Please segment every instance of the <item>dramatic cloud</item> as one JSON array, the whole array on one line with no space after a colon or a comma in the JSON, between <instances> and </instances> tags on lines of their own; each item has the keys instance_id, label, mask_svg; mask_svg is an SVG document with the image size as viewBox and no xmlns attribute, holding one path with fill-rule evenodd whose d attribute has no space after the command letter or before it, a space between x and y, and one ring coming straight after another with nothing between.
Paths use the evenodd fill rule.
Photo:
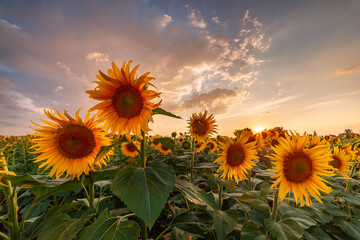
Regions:
<instances>
[{"instance_id":1,"label":"dramatic cloud","mask_svg":"<svg viewBox=\"0 0 360 240\"><path fill-rule=\"evenodd\" d=\"M190 13L189 13L188 17L192 26L197 27L202 29L206 28L207 25L202 17L200 12L193 9L190 9Z\"/></svg>"}]
</instances>

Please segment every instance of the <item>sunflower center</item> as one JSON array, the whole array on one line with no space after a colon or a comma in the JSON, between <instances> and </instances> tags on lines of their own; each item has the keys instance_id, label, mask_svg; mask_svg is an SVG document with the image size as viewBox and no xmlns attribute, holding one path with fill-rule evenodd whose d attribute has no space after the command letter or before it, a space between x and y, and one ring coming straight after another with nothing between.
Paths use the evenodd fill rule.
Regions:
<instances>
[{"instance_id":1,"label":"sunflower center","mask_svg":"<svg viewBox=\"0 0 360 240\"><path fill-rule=\"evenodd\" d=\"M116 90L112 98L112 103L113 107L118 114L119 117L129 119L140 115L141 111L143 108L143 99L140 92L134 87L130 85L123 85L116 89Z\"/></svg>"},{"instance_id":2,"label":"sunflower center","mask_svg":"<svg viewBox=\"0 0 360 240\"><path fill-rule=\"evenodd\" d=\"M245 154L244 150L241 146L233 145L228 149L227 154L227 163L232 166L236 166L241 165L245 158Z\"/></svg>"},{"instance_id":3,"label":"sunflower center","mask_svg":"<svg viewBox=\"0 0 360 240\"><path fill-rule=\"evenodd\" d=\"M136 149L133 143L129 143L125 145L127 146L126 147L127 151L131 152L135 152L136 150Z\"/></svg>"},{"instance_id":4,"label":"sunflower center","mask_svg":"<svg viewBox=\"0 0 360 240\"><path fill-rule=\"evenodd\" d=\"M195 122L194 120L193 127L194 130L193 130L196 134L201 135L206 134L206 126L202 121L198 120L196 120Z\"/></svg>"},{"instance_id":5,"label":"sunflower center","mask_svg":"<svg viewBox=\"0 0 360 240\"><path fill-rule=\"evenodd\" d=\"M297 153L294 155L292 155L288 157L284 163L284 174L287 180L291 182L296 182L296 183L305 181L311 175L312 171L312 162L309 156L304 153Z\"/></svg>"},{"instance_id":6,"label":"sunflower center","mask_svg":"<svg viewBox=\"0 0 360 240\"><path fill-rule=\"evenodd\" d=\"M92 153L94 149L96 144L94 135L91 130L85 127L77 125L67 125L59 131L56 141L57 141L57 147L60 153L64 156L72 159L76 159L84 157Z\"/></svg>"},{"instance_id":7,"label":"sunflower center","mask_svg":"<svg viewBox=\"0 0 360 240\"><path fill-rule=\"evenodd\" d=\"M333 156L333 161L330 162L330 165L335 168L340 169L341 165L341 161L337 156Z\"/></svg>"}]
</instances>

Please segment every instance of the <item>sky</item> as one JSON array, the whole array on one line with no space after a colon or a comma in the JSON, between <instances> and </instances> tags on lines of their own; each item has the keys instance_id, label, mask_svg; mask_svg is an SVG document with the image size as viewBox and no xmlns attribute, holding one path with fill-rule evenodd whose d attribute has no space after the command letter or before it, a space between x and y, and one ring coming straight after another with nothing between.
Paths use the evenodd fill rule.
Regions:
<instances>
[{"instance_id":1,"label":"sky","mask_svg":"<svg viewBox=\"0 0 360 240\"><path fill-rule=\"evenodd\" d=\"M85 116L86 110L99 102L89 98L85 91L96 88L95 80L99 70L106 72L113 62L121 66L124 61L134 60L132 66L139 64L138 75L147 72L156 79L152 81L161 95L162 103L161 107L183 118L177 119L156 115L150 127L153 134L169 135L173 132L183 132L188 130L188 121L192 113L207 111L216 117L218 134L231 136L235 129L264 127L268 129L279 126L302 133L315 131L320 135L340 133L349 128L358 134L360 129L360 16L360 0L288 1L219 1L209 0L187 1L156 0L114 1L4 1L0 1L0 135L19 135L33 133L31 120L38 123L40 118L46 118L42 109L56 108L62 111L66 108L73 116L78 108L82 108L81 115Z\"/></svg>"}]
</instances>

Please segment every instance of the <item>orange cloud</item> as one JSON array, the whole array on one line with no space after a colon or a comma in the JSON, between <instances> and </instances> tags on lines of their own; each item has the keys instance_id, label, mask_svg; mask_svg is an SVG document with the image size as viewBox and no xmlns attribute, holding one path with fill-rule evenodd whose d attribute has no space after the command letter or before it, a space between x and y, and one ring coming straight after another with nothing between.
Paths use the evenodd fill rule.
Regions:
<instances>
[{"instance_id":1,"label":"orange cloud","mask_svg":"<svg viewBox=\"0 0 360 240\"><path fill-rule=\"evenodd\" d=\"M360 72L360 65L356 65L356 66L351 67L347 69L338 71L337 70L336 75L344 75L358 73Z\"/></svg>"}]
</instances>

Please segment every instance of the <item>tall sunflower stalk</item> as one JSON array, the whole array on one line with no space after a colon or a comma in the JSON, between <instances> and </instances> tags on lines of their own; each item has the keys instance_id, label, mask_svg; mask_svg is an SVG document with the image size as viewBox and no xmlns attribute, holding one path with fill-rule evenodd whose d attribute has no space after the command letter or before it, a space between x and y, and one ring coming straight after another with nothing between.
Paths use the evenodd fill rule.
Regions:
<instances>
[{"instance_id":1,"label":"tall sunflower stalk","mask_svg":"<svg viewBox=\"0 0 360 240\"><path fill-rule=\"evenodd\" d=\"M8 208L8 221L2 220L3 225L7 228L9 232L10 238L4 234L2 232L0 235L2 238L7 239L16 240L20 238L20 229L18 221L18 214L17 197L16 186L12 187L12 185L11 181L4 179L0 177L0 183L3 187L6 199L6 201ZM7 146L6 144L5 146L0 152L0 167L1 175L10 174L10 175L14 175L15 174L7 170L8 169L5 157L3 154L3 152Z\"/></svg>"}]
</instances>

